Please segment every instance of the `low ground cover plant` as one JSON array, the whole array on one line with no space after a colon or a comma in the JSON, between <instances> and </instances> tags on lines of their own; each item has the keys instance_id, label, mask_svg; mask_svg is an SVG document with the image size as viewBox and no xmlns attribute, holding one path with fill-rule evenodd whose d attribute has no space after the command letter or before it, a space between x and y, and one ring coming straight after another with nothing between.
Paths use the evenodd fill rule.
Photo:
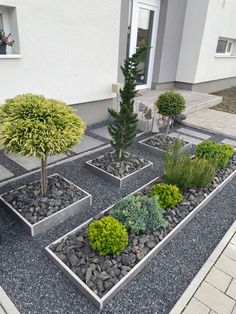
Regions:
<instances>
[{"instance_id":1,"label":"low ground cover plant","mask_svg":"<svg viewBox=\"0 0 236 314\"><path fill-rule=\"evenodd\" d=\"M183 197L178 187L175 185L163 183L159 183L157 184L156 184L152 187L150 192L151 196L157 197L160 205L163 209L166 209L168 207L174 208L177 204L183 200Z\"/></svg>"},{"instance_id":2,"label":"low ground cover plant","mask_svg":"<svg viewBox=\"0 0 236 314\"><path fill-rule=\"evenodd\" d=\"M172 90L163 93L159 96L155 103L155 105L157 108L158 113L159 113L164 116L168 117L166 130L165 135L167 136L169 132L169 129L174 117L180 114L184 111L185 107L185 100L182 95L179 92Z\"/></svg>"},{"instance_id":3,"label":"low ground cover plant","mask_svg":"<svg viewBox=\"0 0 236 314\"><path fill-rule=\"evenodd\" d=\"M108 213L113 217L117 219L121 222L126 226L127 230L134 234L139 234L143 233L147 231L152 231L158 229L159 227L163 227L167 225L167 223L163 216L164 212L163 208L162 208L154 197L142 196L143 195L137 196L132 195L128 197L117 202L113 209Z\"/></svg>"},{"instance_id":4,"label":"low ground cover plant","mask_svg":"<svg viewBox=\"0 0 236 314\"><path fill-rule=\"evenodd\" d=\"M91 247L101 255L105 255L110 254L119 255L124 249L128 244L128 234L125 226L120 222L116 219L110 216L106 216L98 220L91 222L88 228L87 227L87 232L89 236L89 240Z\"/></svg>"},{"instance_id":5,"label":"low ground cover plant","mask_svg":"<svg viewBox=\"0 0 236 314\"><path fill-rule=\"evenodd\" d=\"M228 144L218 143L214 141L212 141L206 140L208 141L204 141L197 146L196 151L196 156L200 158L204 158L208 160L216 160L216 164L217 168L221 168L225 167L228 163L230 158L234 155L234 150L232 146Z\"/></svg>"},{"instance_id":6,"label":"low ground cover plant","mask_svg":"<svg viewBox=\"0 0 236 314\"><path fill-rule=\"evenodd\" d=\"M177 185L181 190L185 190L189 188L202 187L209 185L212 182L216 172L216 167L217 161L200 158L191 159L190 155L187 153L180 154L181 143L177 139L171 150L166 154L164 162L164 181L168 183Z\"/></svg>"}]
</instances>

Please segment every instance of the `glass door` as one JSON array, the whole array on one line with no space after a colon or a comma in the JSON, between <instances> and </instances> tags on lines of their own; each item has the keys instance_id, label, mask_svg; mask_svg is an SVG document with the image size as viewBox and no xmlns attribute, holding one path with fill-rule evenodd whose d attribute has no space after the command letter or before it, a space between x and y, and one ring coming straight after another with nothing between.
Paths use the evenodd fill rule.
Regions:
<instances>
[{"instance_id":1,"label":"glass door","mask_svg":"<svg viewBox=\"0 0 236 314\"><path fill-rule=\"evenodd\" d=\"M134 1L133 6L132 23L131 27L130 46L129 54L130 56L135 52L138 47L147 47L146 51L143 55L139 65L140 72L138 76L137 84L139 89L142 88L151 88L151 83L153 68L156 42L158 22L159 10L159 2L160 1L156 0L157 5L151 5L146 3L142 3L138 1ZM142 1L145 2L150 2L148 1Z\"/></svg>"}]
</instances>

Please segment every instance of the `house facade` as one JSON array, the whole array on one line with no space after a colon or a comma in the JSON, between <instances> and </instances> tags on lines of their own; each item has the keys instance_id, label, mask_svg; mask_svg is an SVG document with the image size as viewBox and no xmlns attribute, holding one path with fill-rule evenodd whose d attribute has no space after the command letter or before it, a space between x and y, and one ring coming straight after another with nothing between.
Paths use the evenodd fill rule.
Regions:
<instances>
[{"instance_id":1,"label":"house facade","mask_svg":"<svg viewBox=\"0 0 236 314\"><path fill-rule=\"evenodd\" d=\"M11 32L14 43L13 47L7 47L7 55L0 55L0 104L6 99L22 93L36 93L62 100L71 105L75 105L79 113L89 124L102 121L107 118L107 109L114 101L116 85L112 88L112 84L122 83L121 65L126 57L134 52L137 46L146 45L148 48L140 63L140 74L138 80L138 89L165 89L174 87L197 91L210 92L236 85L236 24L235 20L236 0L95 0L91 1L85 0L0 0L0 27L7 33Z\"/></svg>"}]
</instances>

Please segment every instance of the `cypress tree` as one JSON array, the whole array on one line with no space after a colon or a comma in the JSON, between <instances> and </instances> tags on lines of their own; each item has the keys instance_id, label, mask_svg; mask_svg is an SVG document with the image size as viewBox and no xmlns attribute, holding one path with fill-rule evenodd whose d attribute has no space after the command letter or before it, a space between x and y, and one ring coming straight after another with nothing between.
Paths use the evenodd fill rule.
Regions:
<instances>
[{"instance_id":1,"label":"cypress tree","mask_svg":"<svg viewBox=\"0 0 236 314\"><path fill-rule=\"evenodd\" d=\"M139 72L138 68L140 57L146 48L139 48L137 52L130 57L126 59L123 66L120 67L124 76L124 87L120 91L120 111L118 112L111 108L108 109L108 111L113 118L113 122L108 125L108 130L112 138L110 143L114 150L118 160L123 160L125 157L125 152L132 144L136 136L138 122L137 115L134 111L134 99L137 93L136 86L137 76Z\"/></svg>"}]
</instances>

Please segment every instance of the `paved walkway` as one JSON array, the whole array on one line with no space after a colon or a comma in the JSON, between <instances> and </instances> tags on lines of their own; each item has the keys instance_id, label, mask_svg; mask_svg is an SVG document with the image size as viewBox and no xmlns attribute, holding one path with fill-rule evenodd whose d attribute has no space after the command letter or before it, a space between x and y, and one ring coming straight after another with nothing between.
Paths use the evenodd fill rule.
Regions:
<instances>
[{"instance_id":1,"label":"paved walkway","mask_svg":"<svg viewBox=\"0 0 236 314\"><path fill-rule=\"evenodd\" d=\"M6 294L2 288L0 286L0 314L20 314L19 312L11 301Z\"/></svg>"},{"instance_id":2,"label":"paved walkway","mask_svg":"<svg viewBox=\"0 0 236 314\"><path fill-rule=\"evenodd\" d=\"M236 138L236 115L224 112L211 109L203 109L198 111L191 113L187 115L187 119L184 122L184 124L195 127L201 128L206 130L211 131L219 132L226 135L227 136Z\"/></svg>"},{"instance_id":3,"label":"paved walkway","mask_svg":"<svg viewBox=\"0 0 236 314\"><path fill-rule=\"evenodd\" d=\"M205 264L191 283L170 313L171 314L236 314L236 233L236 222L235 222Z\"/></svg>"},{"instance_id":4,"label":"paved walkway","mask_svg":"<svg viewBox=\"0 0 236 314\"><path fill-rule=\"evenodd\" d=\"M186 104L186 108L185 113L189 113L203 108L208 108L215 105L220 103L222 101L222 97L219 96L202 93L192 91L182 90L178 90L179 93L185 98ZM141 90L140 89L139 94L136 98L136 101L139 101L145 104L145 105L153 108L154 103L159 96L160 94L164 92L164 90L152 90L146 89L148 90Z\"/></svg>"}]
</instances>

